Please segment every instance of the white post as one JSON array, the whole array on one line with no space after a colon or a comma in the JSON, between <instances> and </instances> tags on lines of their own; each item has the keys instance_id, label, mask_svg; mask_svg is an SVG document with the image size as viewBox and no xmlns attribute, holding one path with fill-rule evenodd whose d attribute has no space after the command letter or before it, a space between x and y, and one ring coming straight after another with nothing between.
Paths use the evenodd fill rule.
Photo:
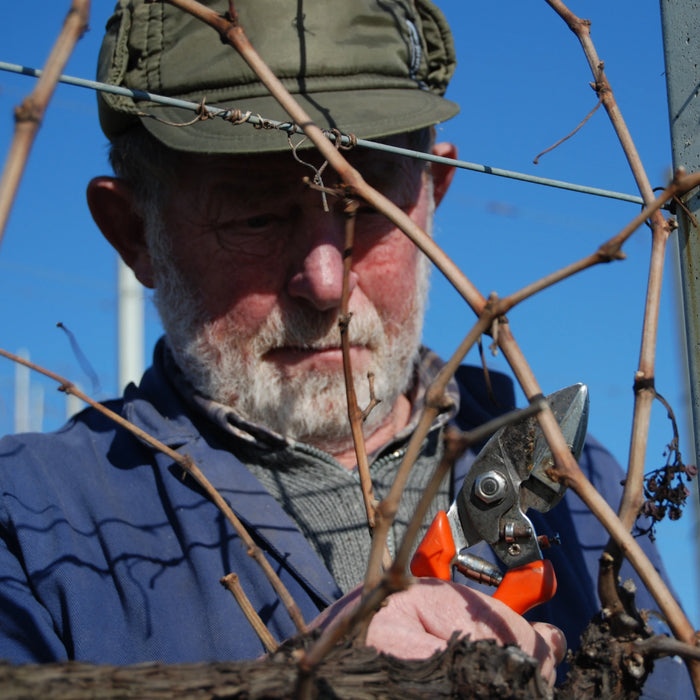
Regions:
<instances>
[{"instance_id":1,"label":"white post","mask_svg":"<svg viewBox=\"0 0 700 700\"><path fill-rule=\"evenodd\" d=\"M15 385L14 408L14 432L19 433L28 432L30 429L30 400L29 396L30 388L30 372L29 368L19 363L15 363ZM19 349L16 354L25 360L29 360L29 352L25 349Z\"/></svg>"},{"instance_id":2,"label":"white post","mask_svg":"<svg viewBox=\"0 0 700 700\"><path fill-rule=\"evenodd\" d=\"M33 383L30 389L30 395L31 409L29 419L29 429L33 432L43 432L43 425L45 398L44 385L37 383Z\"/></svg>"},{"instance_id":3,"label":"white post","mask_svg":"<svg viewBox=\"0 0 700 700\"><path fill-rule=\"evenodd\" d=\"M143 289L131 270L122 260L118 258L118 373L119 391L122 391L130 381L138 382L144 370L144 298Z\"/></svg>"},{"instance_id":4,"label":"white post","mask_svg":"<svg viewBox=\"0 0 700 700\"><path fill-rule=\"evenodd\" d=\"M85 407L84 402L73 394L67 393L65 395L65 418L68 420ZM75 383L76 388L83 390L79 384Z\"/></svg>"}]
</instances>

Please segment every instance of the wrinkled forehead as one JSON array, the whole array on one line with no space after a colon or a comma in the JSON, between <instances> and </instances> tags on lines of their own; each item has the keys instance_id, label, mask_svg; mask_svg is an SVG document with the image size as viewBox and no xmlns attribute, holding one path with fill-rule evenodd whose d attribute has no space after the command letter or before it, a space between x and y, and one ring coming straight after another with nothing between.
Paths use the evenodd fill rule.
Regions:
<instances>
[{"instance_id":1,"label":"wrinkled forehead","mask_svg":"<svg viewBox=\"0 0 700 700\"><path fill-rule=\"evenodd\" d=\"M277 153L234 156L218 155L187 155L181 161L177 176L180 185L197 189L211 185L227 184L241 197L258 196L263 193L290 191L303 187L303 177L312 178L321 170L324 184L330 186L339 182L339 178L329 165L324 167L324 159L315 148L300 149L293 152L291 146L289 151ZM359 171L365 180L372 186L380 190L386 190L400 184L405 185L412 180L418 185L420 175L425 169L424 161L393 153L366 148L357 147L342 153L350 165ZM406 147L405 137L399 136L391 140L392 145Z\"/></svg>"}]
</instances>

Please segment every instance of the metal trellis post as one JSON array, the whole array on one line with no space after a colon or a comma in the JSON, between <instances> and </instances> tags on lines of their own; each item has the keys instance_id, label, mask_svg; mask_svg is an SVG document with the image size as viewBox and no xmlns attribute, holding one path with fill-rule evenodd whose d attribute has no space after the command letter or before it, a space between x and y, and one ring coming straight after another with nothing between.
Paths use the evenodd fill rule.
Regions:
<instances>
[{"instance_id":1,"label":"metal trellis post","mask_svg":"<svg viewBox=\"0 0 700 700\"><path fill-rule=\"evenodd\" d=\"M687 172L700 171L700 0L661 0L661 10L670 124L674 170L682 166ZM696 188L681 198L688 212L677 206L676 211L679 226L677 238L681 265L681 276L694 431L696 464L700 459L700 238L698 224L700 213L700 188Z\"/></svg>"},{"instance_id":2,"label":"metal trellis post","mask_svg":"<svg viewBox=\"0 0 700 700\"><path fill-rule=\"evenodd\" d=\"M684 167L689 173L700 169L700 0L661 0L661 15L665 60L670 126L674 168ZM677 206L678 231L677 238L680 261L686 341L696 464L700 463L700 241L698 225L700 214L700 188L696 188L682 197L687 212ZM695 533L700 534L700 517L695 499ZM697 555L696 566L700 567L700 555Z\"/></svg>"}]
</instances>

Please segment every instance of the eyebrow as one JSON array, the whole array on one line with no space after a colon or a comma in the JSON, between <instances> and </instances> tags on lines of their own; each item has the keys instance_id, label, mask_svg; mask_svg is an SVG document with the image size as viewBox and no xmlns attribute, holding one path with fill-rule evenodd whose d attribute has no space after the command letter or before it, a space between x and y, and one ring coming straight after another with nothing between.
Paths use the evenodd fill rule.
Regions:
<instances>
[{"instance_id":1,"label":"eyebrow","mask_svg":"<svg viewBox=\"0 0 700 700\"><path fill-rule=\"evenodd\" d=\"M234 168L223 168L212 171L212 180L208 183L200 183L200 192L207 192L212 195L217 195L228 192L234 193L250 202L263 201L272 197L281 197L284 191L288 191L296 186L302 186L301 175L278 178L273 182L262 177L263 173L251 173L243 175Z\"/></svg>"}]
</instances>

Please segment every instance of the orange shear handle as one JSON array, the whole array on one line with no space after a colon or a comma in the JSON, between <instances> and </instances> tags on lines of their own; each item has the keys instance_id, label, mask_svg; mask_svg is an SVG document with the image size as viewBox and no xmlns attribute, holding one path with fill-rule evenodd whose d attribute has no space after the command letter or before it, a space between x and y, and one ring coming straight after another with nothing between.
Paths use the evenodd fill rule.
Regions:
<instances>
[{"instance_id":1,"label":"orange shear handle","mask_svg":"<svg viewBox=\"0 0 700 700\"><path fill-rule=\"evenodd\" d=\"M509 570L505 574L493 597L504 603L517 613L523 614L532 608L551 599L555 594L557 587L556 577L551 562L547 560L538 560ZM411 574L418 577L432 577L444 580L452 580L451 566L457 554L448 518L444 511L439 511L415 553L410 565Z\"/></svg>"},{"instance_id":2,"label":"orange shear handle","mask_svg":"<svg viewBox=\"0 0 700 700\"><path fill-rule=\"evenodd\" d=\"M557 582L553 567L549 560L537 560L509 570L505 574L493 597L505 603L513 610L521 615L537 605L549 601L556 594Z\"/></svg>"},{"instance_id":3,"label":"orange shear handle","mask_svg":"<svg viewBox=\"0 0 700 700\"><path fill-rule=\"evenodd\" d=\"M448 519L445 511L439 511L415 553L410 564L411 573L418 577L433 577L448 581L452 579L451 568L452 563L457 553Z\"/></svg>"}]
</instances>

